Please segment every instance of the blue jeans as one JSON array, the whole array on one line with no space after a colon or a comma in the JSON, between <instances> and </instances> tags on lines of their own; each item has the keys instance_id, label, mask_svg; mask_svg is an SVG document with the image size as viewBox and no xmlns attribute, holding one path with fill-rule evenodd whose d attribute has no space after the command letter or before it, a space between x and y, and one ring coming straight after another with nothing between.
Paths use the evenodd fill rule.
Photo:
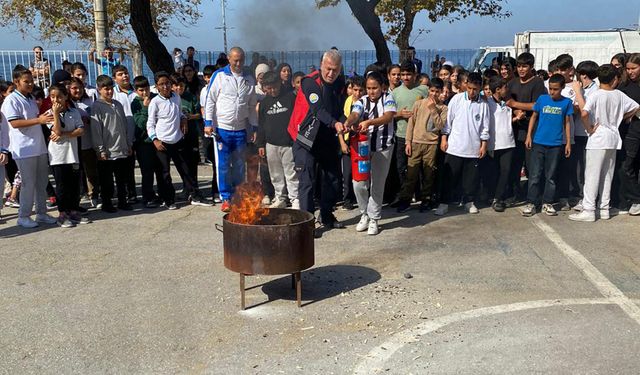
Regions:
<instances>
[{"instance_id":1,"label":"blue jeans","mask_svg":"<svg viewBox=\"0 0 640 375\"><path fill-rule=\"evenodd\" d=\"M214 145L217 171L217 183L222 200L231 200L235 187L243 182L245 173L245 150L247 143L247 130L231 131L218 128L217 131L220 137L220 141L215 141Z\"/></svg>"},{"instance_id":2,"label":"blue jeans","mask_svg":"<svg viewBox=\"0 0 640 375\"><path fill-rule=\"evenodd\" d=\"M553 203L555 198L557 183L558 166L563 155L563 146L546 146L533 144L529 159L530 165L529 171L528 192L527 198L528 202L538 206L542 203Z\"/></svg>"}]
</instances>

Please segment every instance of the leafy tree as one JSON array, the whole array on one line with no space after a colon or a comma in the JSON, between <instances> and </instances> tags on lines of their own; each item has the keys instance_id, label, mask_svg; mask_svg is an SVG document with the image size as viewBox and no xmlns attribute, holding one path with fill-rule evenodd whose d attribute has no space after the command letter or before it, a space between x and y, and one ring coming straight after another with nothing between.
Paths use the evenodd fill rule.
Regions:
<instances>
[{"instance_id":1,"label":"leafy tree","mask_svg":"<svg viewBox=\"0 0 640 375\"><path fill-rule=\"evenodd\" d=\"M130 23L140 44L140 47L146 58L147 64L154 73L160 71L174 72L174 67L171 56L164 45L161 41L154 25L151 8L148 0L130 0Z\"/></svg>"},{"instance_id":2,"label":"leafy tree","mask_svg":"<svg viewBox=\"0 0 640 375\"><path fill-rule=\"evenodd\" d=\"M69 38L78 40L89 44L95 37L93 11L93 0L0 0L0 7L5 25L13 26L24 35L31 35L36 34L43 40L56 43ZM174 33L170 23L177 21L187 26L192 25L199 19L200 15L198 10L201 0L146 0L149 4L154 28L161 37ZM109 0L107 9L111 44L122 47L128 47L134 44L130 42L133 35L129 20L130 2L126 0Z\"/></svg>"},{"instance_id":3,"label":"leafy tree","mask_svg":"<svg viewBox=\"0 0 640 375\"><path fill-rule=\"evenodd\" d=\"M378 61L389 63L391 59L385 40L390 39L397 45L400 50L406 50L410 44L409 39L414 26L415 19L421 12L425 13L427 18L433 23L441 21L453 22L473 15L488 16L499 19L508 17L512 14L503 8L503 0L372 0L368 1L346 0L347 3L367 34L374 43L376 49ZM315 0L319 8L337 5L341 0ZM380 17L389 26L384 34L380 24ZM372 21L373 17L378 18L377 23Z\"/></svg>"}]
</instances>

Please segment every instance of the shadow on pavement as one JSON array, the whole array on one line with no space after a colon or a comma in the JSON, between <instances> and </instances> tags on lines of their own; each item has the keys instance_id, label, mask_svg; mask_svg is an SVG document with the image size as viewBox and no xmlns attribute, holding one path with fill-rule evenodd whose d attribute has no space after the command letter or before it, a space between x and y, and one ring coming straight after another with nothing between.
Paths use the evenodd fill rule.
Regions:
<instances>
[{"instance_id":1,"label":"shadow on pavement","mask_svg":"<svg viewBox=\"0 0 640 375\"><path fill-rule=\"evenodd\" d=\"M302 300L305 301L302 306L306 306L339 295L344 292L348 292L376 282L382 277L376 270L367 267L351 265L332 265L315 268L302 272ZM278 279L268 282L262 285L262 291L268 296L268 300L272 301L280 299L285 300L296 300L296 294L292 286L291 276L287 275ZM253 305L247 308L259 306Z\"/></svg>"}]
</instances>

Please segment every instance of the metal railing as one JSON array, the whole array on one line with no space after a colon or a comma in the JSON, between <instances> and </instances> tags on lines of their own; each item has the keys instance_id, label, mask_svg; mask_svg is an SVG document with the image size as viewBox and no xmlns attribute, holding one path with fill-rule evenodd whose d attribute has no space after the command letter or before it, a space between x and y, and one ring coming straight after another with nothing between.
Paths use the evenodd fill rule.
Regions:
<instances>
[{"instance_id":1,"label":"metal railing","mask_svg":"<svg viewBox=\"0 0 640 375\"><path fill-rule=\"evenodd\" d=\"M251 66L254 53L258 53L263 61L273 59L276 64L285 62L291 65L293 71L309 72L311 68L319 66L323 51L246 51L246 65ZM44 50L41 57L48 60L51 76L55 70L62 69L63 60L71 63L82 62L88 69L88 82L94 83L97 76L101 74L101 66L89 60L88 51L76 50ZM421 59L423 63L422 72L431 75L430 66L436 55L443 57L455 64L466 65L472 58L476 51L471 49L449 50L432 50L416 50L416 58ZM0 50L0 78L10 81L12 71L16 65L20 64L28 68L35 61L35 55L33 51L18 51ZM362 74L367 66L376 61L376 53L372 50L341 50L345 74L357 73ZM207 65L214 65L221 51L196 51L195 58L200 64L200 72ZM132 58L129 54L125 54L121 62L134 74ZM141 72L153 82L153 74L144 61ZM392 61L399 63L401 53L397 50L391 51ZM35 77L48 82L51 77ZM119 57L117 51L114 56Z\"/></svg>"}]
</instances>

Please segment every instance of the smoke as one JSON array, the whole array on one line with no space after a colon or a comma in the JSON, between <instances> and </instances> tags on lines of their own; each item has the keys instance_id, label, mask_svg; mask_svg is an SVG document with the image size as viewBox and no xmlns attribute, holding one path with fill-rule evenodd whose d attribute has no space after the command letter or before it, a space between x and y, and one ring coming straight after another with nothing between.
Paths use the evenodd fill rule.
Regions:
<instances>
[{"instance_id":1,"label":"smoke","mask_svg":"<svg viewBox=\"0 0 640 375\"><path fill-rule=\"evenodd\" d=\"M232 39L237 40L245 50L262 51L326 50L335 45L341 49L348 48L344 44L346 39L361 41L364 34L359 24L351 14L348 7L342 5L320 9L315 6L315 0L250 0L245 2L229 3L237 9L232 9L233 21ZM332 40L331 44L326 44L326 40Z\"/></svg>"}]
</instances>

